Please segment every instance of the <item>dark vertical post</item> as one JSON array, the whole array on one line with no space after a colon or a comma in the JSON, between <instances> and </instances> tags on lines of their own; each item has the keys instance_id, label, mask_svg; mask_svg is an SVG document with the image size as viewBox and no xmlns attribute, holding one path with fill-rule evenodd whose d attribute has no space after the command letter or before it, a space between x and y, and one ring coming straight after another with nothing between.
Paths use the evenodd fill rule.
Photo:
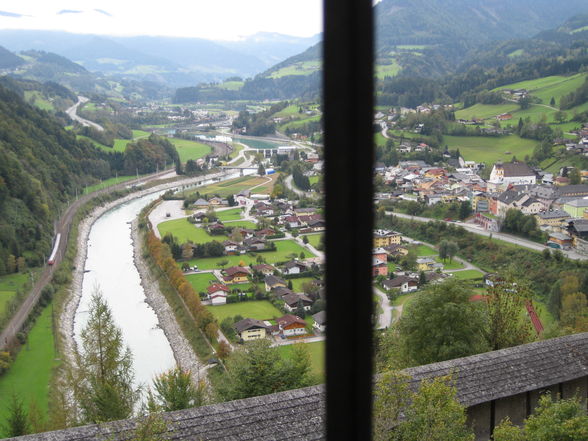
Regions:
<instances>
[{"instance_id":1,"label":"dark vertical post","mask_svg":"<svg viewBox=\"0 0 588 441\"><path fill-rule=\"evenodd\" d=\"M324 95L326 228L327 342L327 437L331 440L367 440L371 439L372 335L372 299L371 262L373 215L373 22L371 0L324 0Z\"/></svg>"}]
</instances>

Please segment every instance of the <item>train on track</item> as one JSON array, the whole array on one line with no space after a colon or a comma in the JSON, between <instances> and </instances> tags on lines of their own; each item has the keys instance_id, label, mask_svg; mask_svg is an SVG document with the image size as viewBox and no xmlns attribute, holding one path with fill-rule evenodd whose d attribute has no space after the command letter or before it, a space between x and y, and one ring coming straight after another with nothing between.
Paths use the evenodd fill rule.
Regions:
<instances>
[{"instance_id":1,"label":"train on track","mask_svg":"<svg viewBox=\"0 0 588 441\"><path fill-rule=\"evenodd\" d=\"M59 232L56 236L51 254L47 262L49 266L50 265L53 265L55 262L60 243L61 235Z\"/></svg>"}]
</instances>

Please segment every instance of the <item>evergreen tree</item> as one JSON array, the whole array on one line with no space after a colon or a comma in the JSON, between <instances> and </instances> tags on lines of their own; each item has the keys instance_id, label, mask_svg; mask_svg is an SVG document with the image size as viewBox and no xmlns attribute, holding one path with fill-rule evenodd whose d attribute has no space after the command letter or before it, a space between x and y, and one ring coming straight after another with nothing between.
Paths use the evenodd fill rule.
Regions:
<instances>
[{"instance_id":1,"label":"evergreen tree","mask_svg":"<svg viewBox=\"0 0 588 441\"><path fill-rule=\"evenodd\" d=\"M30 427L28 421L28 417L22 401L15 393L12 393L8 405L8 415L4 429L5 432L8 437L12 437L21 436L30 433Z\"/></svg>"},{"instance_id":2,"label":"evergreen tree","mask_svg":"<svg viewBox=\"0 0 588 441\"><path fill-rule=\"evenodd\" d=\"M296 311L296 315L301 318L305 318L306 314L306 313L302 299L299 299L297 303Z\"/></svg>"},{"instance_id":3,"label":"evergreen tree","mask_svg":"<svg viewBox=\"0 0 588 441\"><path fill-rule=\"evenodd\" d=\"M149 390L148 399L148 407L150 412L165 411L165 412L184 409L192 407L201 406L204 402L204 384L202 383L195 387L192 383L190 372L182 370L181 367L175 367L157 376L153 381L153 391Z\"/></svg>"},{"instance_id":4,"label":"evergreen tree","mask_svg":"<svg viewBox=\"0 0 588 441\"><path fill-rule=\"evenodd\" d=\"M77 358L77 366L74 376L74 393L82 411L82 421L90 423L95 423L128 418L132 415L134 407L140 396L140 389L135 387L134 382L133 358L130 349L124 346L121 329L116 326L109 307L98 290L93 294L90 305L88 322L81 333L82 349Z\"/></svg>"}]
</instances>

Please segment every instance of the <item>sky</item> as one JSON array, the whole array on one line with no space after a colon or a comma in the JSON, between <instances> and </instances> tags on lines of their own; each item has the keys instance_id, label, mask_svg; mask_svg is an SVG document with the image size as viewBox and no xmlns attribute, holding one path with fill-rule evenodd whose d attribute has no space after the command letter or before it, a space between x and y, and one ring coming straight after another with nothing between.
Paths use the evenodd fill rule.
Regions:
<instances>
[{"instance_id":1,"label":"sky","mask_svg":"<svg viewBox=\"0 0 588 441\"><path fill-rule=\"evenodd\" d=\"M105 35L160 35L182 37L194 37L218 40L234 40L260 32L272 32L303 37L308 37L322 32L322 0L160 0L2 0L0 4L0 29L31 29L58 30L76 33L87 33Z\"/></svg>"}]
</instances>

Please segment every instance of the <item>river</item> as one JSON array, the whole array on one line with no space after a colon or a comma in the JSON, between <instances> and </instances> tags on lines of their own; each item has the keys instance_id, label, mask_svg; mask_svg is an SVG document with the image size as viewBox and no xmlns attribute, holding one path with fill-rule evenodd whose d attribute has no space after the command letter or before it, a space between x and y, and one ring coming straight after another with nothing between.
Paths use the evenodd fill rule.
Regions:
<instances>
[{"instance_id":1,"label":"river","mask_svg":"<svg viewBox=\"0 0 588 441\"><path fill-rule=\"evenodd\" d=\"M145 296L138 271L134 263L130 223L147 204L158 198L161 192L147 195L118 206L106 212L93 225L89 234L87 257L84 268L86 272L83 279L82 295L75 315L74 336L80 348L80 332L86 324L88 316L88 307L93 292L98 286L109 305L116 323L122 330L124 341L130 348L134 357L135 379L137 383L150 385L154 376L174 366L175 360L169 343L163 331L159 328L157 316L153 310L145 301Z\"/></svg>"}]
</instances>

